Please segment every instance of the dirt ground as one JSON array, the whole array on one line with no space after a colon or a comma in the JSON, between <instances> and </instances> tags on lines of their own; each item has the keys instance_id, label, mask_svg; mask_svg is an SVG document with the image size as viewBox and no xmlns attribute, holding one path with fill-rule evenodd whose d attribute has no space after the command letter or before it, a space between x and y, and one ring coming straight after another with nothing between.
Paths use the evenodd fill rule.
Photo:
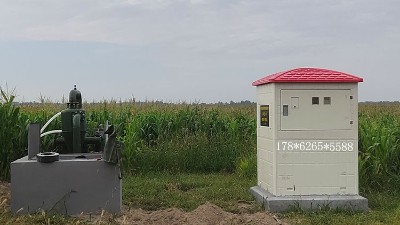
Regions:
<instances>
[{"instance_id":1,"label":"dirt ground","mask_svg":"<svg viewBox=\"0 0 400 225\"><path fill-rule=\"evenodd\" d=\"M116 220L121 224L133 224L137 225L152 224L164 224L179 225L183 224L202 225L209 225L218 224L222 225L239 224L275 224L284 224L272 215L266 212L248 213L245 212L237 214L230 213L211 203L206 203L201 205L196 209L190 212L186 212L180 209L175 208L171 208L163 210L153 211L147 211L140 209L133 209L126 212Z\"/></svg>"},{"instance_id":2,"label":"dirt ground","mask_svg":"<svg viewBox=\"0 0 400 225\"><path fill-rule=\"evenodd\" d=\"M230 212L225 211L221 208L211 203L205 203L194 210L190 212L186 212L182 209L172 208L154 211L148 211L140 209L124 209L121 215L116 218L109 214L105 213L95 216L92 215L90 220L95 224L107 223L112 217L112 220L120 224L127 225L157 224L180 225L186 224L197 225L211 225L218 224L223 225L234 224L275 225L285 224L272 214L265 212L250 213L246 208L250 206L240 202L239 209L240 207L239 213L235 214ZM9 208L10 198L10 186L8 183L0 182L0 209L4 209ZM88 215L83 215L82 219L88 220Z\"/></svg>"}]
</instances>

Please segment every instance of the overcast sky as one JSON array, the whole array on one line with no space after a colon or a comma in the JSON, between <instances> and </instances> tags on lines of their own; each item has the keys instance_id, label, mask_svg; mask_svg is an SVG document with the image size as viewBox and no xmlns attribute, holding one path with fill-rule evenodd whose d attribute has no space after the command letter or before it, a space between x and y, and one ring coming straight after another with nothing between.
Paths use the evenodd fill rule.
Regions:
<instances>
[{"instance_id":1,"label":"overcast sky","mask_svg":"<svg viewBox=\"0 0 400 225\"><path fill-rule=\"evenodd\" d=\"M19 101L38 101L40 95L59 102L76 83L86 101L107 99L126 100L134 97L138 100L161 100L169 102L188 101L206 102L255 100L255 87L250 86L253 81L270 74L299 67L320 67L349 73L364 78L364 82L359 85L360 101L400 100L400 71L400 1L396 0L247 0L84 0L0 0L0 85L4 89L7 83L9 89L15 89Z\"/></svg>"}]
</instances>

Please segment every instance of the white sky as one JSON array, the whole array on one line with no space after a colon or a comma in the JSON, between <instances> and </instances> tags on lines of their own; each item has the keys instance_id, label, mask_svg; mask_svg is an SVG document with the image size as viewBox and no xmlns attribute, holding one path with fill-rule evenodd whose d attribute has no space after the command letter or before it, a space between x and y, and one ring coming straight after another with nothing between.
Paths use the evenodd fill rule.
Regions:
<instances>
[{"instance_id":1,"label":"white sky","mask_svg":"<svg viewBox=\"0 0 400 225\"><path fill-rule=\"evenodd\" d=\"M26 0L0 0L0 86L15 88L18 101L37 101L41 95L59 102L76 83L86 101L108 99L127 100L133 96L138 100L161 100L169 102L188 101L208 102L249 100L255 102L255 88L250 85L253 81L270 74L299 67L318 67L341 71L365 78L360 85L360 101L399 100L400 26L400 1L396 0L277 0L273 1L265 0L101 0L44 0L40 1Z\"/></svg>"}]
</instances>

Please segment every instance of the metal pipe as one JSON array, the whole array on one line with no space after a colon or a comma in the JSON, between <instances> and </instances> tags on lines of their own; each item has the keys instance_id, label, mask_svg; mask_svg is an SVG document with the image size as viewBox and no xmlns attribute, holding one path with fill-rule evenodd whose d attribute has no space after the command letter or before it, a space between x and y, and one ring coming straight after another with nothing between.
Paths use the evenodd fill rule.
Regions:
<instances>
[{"instance_id":1,"label":"metal pipe","mask_svg":"<svg viewBox=\"0 0 400 225\"><path fill-rule=\"evenodd\" d=\"M48 131L46 132L41 134L40 137L43 137L50 134L62 133L62 130L50 130L52 131Z\"/></svg>"},{"instance_id":2,"label":"metal pipe","mask_svg":"<svg viewBox=\"0 0 400 225\"><path fill-rule=\"evenodd\" d=\"M100 137L85 137L84 140L85 143L88 144L101 144L101 142L102 138Z\"/></svg>"},{"instance_id":3,"label":"metal pipe","mask_svg":"<svg viewBox=\"0 0 400 225\"><path fill-rule=\"evenodd\" d=\"M45 125L41 128L40 133L44 133L43 132L47 127L50 123L51 122L57 117L61 115L61 112L59 112L56 114L47 121Z\"/></svg>"},{"instance_id":4,"label":"metal pipe","mask_svg":"<svg viewBox=\"0 0 400 225\"><path fill-rule=\"evenodd\" d=\"M80 153L81 151L81 125L80 121L81 119L81 115L78 113L73 116L73 125L72 129L73 137L73 153Z\"/></svg>"}]
</instances>

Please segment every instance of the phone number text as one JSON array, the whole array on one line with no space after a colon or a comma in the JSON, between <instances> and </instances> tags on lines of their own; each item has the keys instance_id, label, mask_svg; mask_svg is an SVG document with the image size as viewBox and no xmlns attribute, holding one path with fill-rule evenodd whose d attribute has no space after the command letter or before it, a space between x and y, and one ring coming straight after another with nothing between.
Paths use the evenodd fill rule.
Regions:
<instances>
[{"instance_id":1,"label":"phone number text","mask_svg":"<svg viewBox=\"0 0 400 225\"><path fill-rule=\"evenodd\" d=\"M342 152L350 152L354 151L354 143L349 141L278 141L277 150L280 151L321 151Z\"/></svg>"}]
</instances>

